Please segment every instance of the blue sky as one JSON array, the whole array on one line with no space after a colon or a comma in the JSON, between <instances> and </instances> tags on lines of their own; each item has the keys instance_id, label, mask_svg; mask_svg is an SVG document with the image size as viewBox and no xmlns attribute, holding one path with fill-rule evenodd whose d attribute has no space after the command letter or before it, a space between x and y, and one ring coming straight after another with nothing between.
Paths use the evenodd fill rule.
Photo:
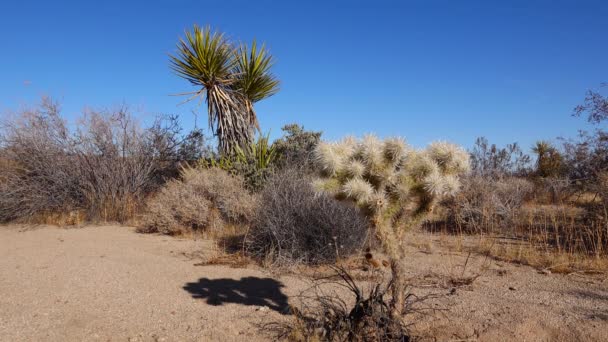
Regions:
<instances>
[{"instance_id":1,"label":"blue sky","mask_svg":"<svg viewBox=\"0 0 608 342\"><path fill-rule=\"evenodd\" d=\"M170 72L167 54L174 52L177 39L194 24L211 25L225 32L235 40L248 41L254 38L266 42L278 62L273 70L282 82L282 92L256 105L262 128L277 137L284 123L299 122L309 129L322 130L328 139L374 132L382 136L401 135L418 147L437 139L453 141L470 147L478 135L500 144L518 141L527 149L535 140L575 135L577 129L586 127L584 120L569 117L573 107L581 102L586 91L608 81L608 19L608 1L360 1L98 1L94 2L30 1L4 1L0 8L0 111L11 110L36 101L45 93L62 101L65 115L72 118L87 105L96 108L128 103L144 121L159 113L180 113L186 126L192 125L194 103L178 106L183 99L169 95L192 90L188 83ZM201 107L198 123L206 128L206 111Z\"/></svg>"}]
</instances>

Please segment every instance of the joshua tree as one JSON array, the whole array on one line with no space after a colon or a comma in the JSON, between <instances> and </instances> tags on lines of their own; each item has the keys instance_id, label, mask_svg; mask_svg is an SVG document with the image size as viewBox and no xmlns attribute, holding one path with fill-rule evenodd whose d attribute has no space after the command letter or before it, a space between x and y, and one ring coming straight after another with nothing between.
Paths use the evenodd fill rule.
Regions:
<instances>
[{"instance_id":1,"label":"joshua tree","mask_svg":"<svg viewBox=\"0 0 608 342\"><path fill-rule=\"evenodd\" d=\"M558 150L549 142L545 141L537 141L533 147L531 151L537 155L536 166L536 172L538 176L543 177L548 177L557 176L560 172L562 168L562 157Z\"/></svg>"},{"instance_id":2,"label":"joshua tree","mask_svg":"<svg viewBox=\"0 0 608 342\"><path fill-rule=\"evenodd\" d=\"M185 94L192 95L187 101L197 97L204 98L207 104L209 117L209 124L218 138L219 150L224 153L232 153L235 146L241 146L253 140L254 128L259 128L256 114L253 108L254 103L273 95L278 91L279 83L269 70L273 64L273 59L264 46L258 47L257 42L253 42L250 49L242 44L237 48L221 33L216 31L212 32L209 27L202 29L195 25L192 32L186 32L186 39L181 39L177 46L177 52L176 56L170 56L173 70L192 84L201 87L198 91Z\"/></svg>"},{"instance_id":3,"label":"joshua tree","mask_svg":"<svg viewBox=\"0 0 608 342\"><path fill-rule=\"evenodd\" d=\"M391 314L397 321L401 320L405 304L404 255L404 233L410 228L420 224L427 217L439 199L456 193L460 186L458 177L469 170L469 154L458 146L443 142L432 143L426 150L415 150L407 146L401 138L390 138L382 141L371 134L359 140L350 137L336 143L321 142L317 147L315 153L320 176L316 183L318 188L331 193L338 199L353 201L367 213L375 233L384 251L389 256L392 279L388 287L392 297L390 306Z\"/></svg>"}]
</instances>

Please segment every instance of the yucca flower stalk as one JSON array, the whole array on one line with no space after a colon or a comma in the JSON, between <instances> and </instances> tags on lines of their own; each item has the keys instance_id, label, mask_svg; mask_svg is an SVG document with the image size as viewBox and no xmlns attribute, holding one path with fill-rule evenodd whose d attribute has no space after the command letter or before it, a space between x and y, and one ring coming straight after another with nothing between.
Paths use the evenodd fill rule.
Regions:
<instances>
[{"instance_id":1,"label":"yucca flower stalk","mask_svg":"<svg viewBox=\"0 0 608 342\"><path fill-rule=\"evenodd\" d=\"M260 48L254 40L250 49L242 43L238 48L220 32L212 31L209 27L201 28L195 25L192 31L186 32L185 37L178 42L176 55L170 55L172 69L179 75L201 89L180 95L190 95L186 102L197 98L204 99L207 104L209 119L209 125L218 139L219 151L225 154L232 154L236 146L243 146L253 141L255 128L259 129L259 125L253 104L277 93L279 83L270 71L273 61L272 57L263 44Z\"/></svg>"},{"instance_id":2,"label":"yucca flower stalk","mask_svg":"<svg viewBox=\"0 0 608 342\"><path fill-rule=\"evenodd\" d=\"M369 135L361 139L348 138L338 142L321 142L315 151L315 155L320 177L313 183L319 190L331 193L338 199L352 201L367 213L376 236L390 260L392 279L388 288L392 294L391 311L394 319L401 319L405 303L404 255L404 234L409 229L418 225L427 218L437 201L444 197L455 194L460 186L458 178L469 170L469 154L463 149L455 145L443 142L432 143L427 149L417 150L409 147L402 138L392 138L381 140L375 136Z\"/></svg>"}]
</instances>

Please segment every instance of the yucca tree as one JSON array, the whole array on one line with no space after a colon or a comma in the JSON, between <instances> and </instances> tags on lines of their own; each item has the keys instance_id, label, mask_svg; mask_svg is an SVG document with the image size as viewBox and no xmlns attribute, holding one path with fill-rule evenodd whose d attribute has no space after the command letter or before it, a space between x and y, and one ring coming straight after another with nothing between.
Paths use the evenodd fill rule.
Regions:
<instances>
[{"instance_id":1,"label":"yucca tree","mask_svg":"<svg viewBox=\"0 0 608 342\"><path fill-rule=\"evenodd\" d=\"M537 141L532 148L532 152L537 155L536 168L536 172L538 176L543 177L549 177L558 175L562 166L562 157L558 150L549 142L545 141Z\"/></svg>"},{"instance_id":2,"label":"yucca tree","mask_svg":"<svg viewBox=\"0 0 608 342\"><path fill-rule=\"evenodd\" d=\"M235 88L239 90L244 96L244 102L245 108L250 124L260 130L259 124L254 109L253 104L277 93L279 89L279 82L270 71L274 63L273 58L269 53L263 43L259 49L257 43L254 39L250 48L242 43L237 51L236 78Z\"/></svg>"},{"instance_id":3,"label":"yucca tree","mask_svg":"<svg viewBox=\"0 0 608 342\"><path fill-rule=\"evenodd\" d=\"M237 48L221 32L212 31L210 27L202 28L195 25L191 32L186 32L185 39L179 39L176 56L170 55L172 69L180 76L202 89L186 94L192 95L187 101L198 97L205 100L208 108L209 124L217 138L220 152L227 154L233 153L236 146L242 146L251 142L254 136L254 128L260 128L252 104L277 93L279 83L270 72L273 59L263 45L259 48L254 40L251 49L242 44Z\"/></svg>"}]
</instances>

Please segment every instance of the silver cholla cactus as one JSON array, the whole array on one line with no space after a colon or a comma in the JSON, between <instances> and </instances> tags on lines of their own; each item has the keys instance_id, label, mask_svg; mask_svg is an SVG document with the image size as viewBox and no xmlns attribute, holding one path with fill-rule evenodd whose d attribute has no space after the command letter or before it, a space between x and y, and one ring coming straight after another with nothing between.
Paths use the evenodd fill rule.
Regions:
<instances>
[{"instance_id":1,"label":"silver cholla cactus","mask_svg":"<svg viewBox=\"0 0 608 342\"><path fill-rule=\"evenodd\" d=\"M419 219L432 210L437 201L446 196L454 195L460 188L459 177L469 171L469 154L462 147L446 142L434 142L425 149L418 150L408 146L402 138L389 138L382 140L373 135L367 135L360 139L349 137L337 142L321 142L315 150L315 157L319 172L319 178L314 182L317 189L331 193L338 199L351 200L367 212L382 239L397 239L403 227ZM398 220L407 224L398 224Z\"/></svg>"}]
</instances>

